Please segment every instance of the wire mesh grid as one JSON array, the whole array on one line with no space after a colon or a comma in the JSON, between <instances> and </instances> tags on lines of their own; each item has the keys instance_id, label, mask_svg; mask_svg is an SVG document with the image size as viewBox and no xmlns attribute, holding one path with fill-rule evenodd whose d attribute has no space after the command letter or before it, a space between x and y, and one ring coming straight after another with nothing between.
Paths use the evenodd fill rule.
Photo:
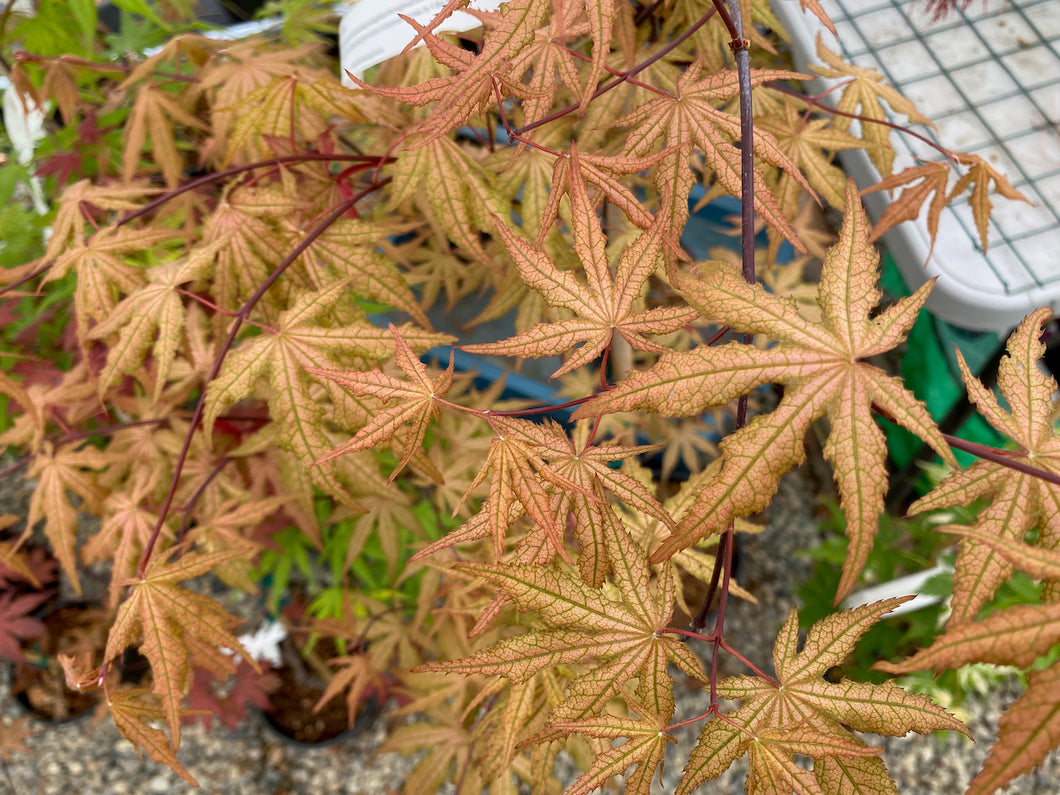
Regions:
<instances>
[{"instance_id":1,"label":"wire mesh grid","mask_svg":"<svg viewBox=\"0 0 1060 795\"><path fill-rule=\"evenodd\" d=\"M933 309L949 321L972 328L1004 330L1037 304L1060 308L1060 4L1055 0L973 0L968 7L936 18L924 0L822 0L821 5L836 25L839 42L826 36L825 43L856 65L874 68L938 125L936 130L919 130L947 149L977 154L1001 171L1032 204L997 199L989 226L988 249L984 253L966 195L944 212L930 261L925 210L916 224L904 223L885 239L907 280L916 284L933 275L941 276ZM799 68L815 61L817 33L825 31L815 19L792 10L793 2L773 4L790 31ZM895 172L920 161L939 160L943 155L923 142L897 132L891 134L896 149ZM844 157L844 164L863 186L879 178L862 153L858 162Z\"/></svg>"}]
</instances>

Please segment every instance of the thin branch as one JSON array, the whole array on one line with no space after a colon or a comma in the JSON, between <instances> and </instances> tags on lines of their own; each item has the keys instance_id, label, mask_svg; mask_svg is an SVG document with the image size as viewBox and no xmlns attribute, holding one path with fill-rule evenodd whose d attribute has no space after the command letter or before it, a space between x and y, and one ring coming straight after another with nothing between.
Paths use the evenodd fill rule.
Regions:
<instances>
[{"instance_id":1,"label":"thin branch","mask_svg":"<svg viewBox=\"0 0 1060 795\"><path fill-rule=\"evenodd\" d=\"M769 86L774 90L797 98L818 109L831 114L858 121L862 123L872 123L887 127L917 139L938 151L950 161L958 160L957 153L942 146L936 142L906 126L883 119L878 119L839 110L825 102L820 101L818 97L812 97L796 90L778 84Z\"/></svg>"},{"instance_id":2,"label":"thin branch","mask_svg":"<svg viewBox=\"0 0 1060 795\"><path fill-rule=\"evenodd\" d=\"M360 200L383 185L389 182L391 178L386 178L336 205L303 239L284 259L246 302L234 320L206 379L207 385L217 377L242 325L252 310L271 287L298 258L332 225ZM190 424L174 467L172 479L153 531L144 549L137 567L137 577L143 578L152 553L173 503L182 472L197 428L204 414L207 391L204 389L198 401Z\"/></svg>"},{"instance_id":3,"label":"thin branch","mask_svg":"<svg viewBox=\"0 0 1060 795\"><path fill-rule=\"evenodd\" d=\"M1037 467L1015 458L1018 453L963 440L943 432L942 436L951 447L969 453L978 457L1034 477L1060 487L1060 475Z\"/></svg>"},{"instance_id":4,"label":"thin branch","mask_svg":"<svg viewBox=\"0 0 1060 795\"><path fill-rule=\"evenodd\" d=\"M117 221L116 226L121 226L152 212L159 206L187 192L207 184L224 180L236 175L267 167L274 167L290 163L322 161L364 163L368 164L377 163L381 166L395 159L385 156L380 157L361 155L314 153L305 153L294 155L282 156L239 166L235 166L194 179L177 188L169 191Z\"/></svg>"}]
</instances>

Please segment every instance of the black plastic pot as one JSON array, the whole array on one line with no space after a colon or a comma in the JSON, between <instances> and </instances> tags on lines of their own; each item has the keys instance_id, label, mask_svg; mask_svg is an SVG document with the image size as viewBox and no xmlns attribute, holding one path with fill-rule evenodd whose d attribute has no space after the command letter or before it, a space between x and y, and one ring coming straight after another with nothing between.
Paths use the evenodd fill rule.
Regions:
<instances>
[{"instance_id":1,"label":"black plastic pot","mask_svg":"<svg viewBox=\"0 0 1060 795\"><path fill-rule=\"evenodd\" d=\"M324 747L336 744L371 726L381 715L381 705L373 693L363 701L357 719L351 727L348 722L348 711L345 699L337 696L322 706L319 711L313 710L325 691L327 684L305 665L293 643L286 639L281 645L282 658L286 664L272 670L282 683L270 696L271 709L261 711L265 724L277 738L300 747Z\"/></svg>"}]
</instances>

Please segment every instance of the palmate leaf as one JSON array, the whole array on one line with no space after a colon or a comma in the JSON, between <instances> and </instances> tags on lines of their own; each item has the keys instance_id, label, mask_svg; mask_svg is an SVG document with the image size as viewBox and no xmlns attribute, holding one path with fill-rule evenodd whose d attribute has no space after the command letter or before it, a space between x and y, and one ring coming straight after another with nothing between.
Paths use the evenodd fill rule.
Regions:
<instances>
[{"instance_id":1,"label":"palmate leaf","mask_svg":"<svg viewBox=\"0 0 1060 795\"><path fill-rule=\"evenodd\" d=\"M379 411L347 442L332 450L315 463L322 464L352 452L369 449L393 438L405 430L404 451L391 477L392 480L421 448L428 424L439 415L437 399L445 394L452 382L452 361L448 369L432 380L425 365L414 355L402 332L390 323L389 332L396 350L395 363L408 378L407 382L377 370L366 372L307 367L306 372L333 381L358 396L373 396L387 402L396 400L400 402ZM440 345L453 340L447 335L434 334L434 338ZM405 432L407 423L413 424Z\"/></svg>"},{"instance_id":2,"label":"palmate leaf","mask_svg":"<svg viewBox=\"0 0 1060 795\"><path fill-rule=\"evenodd\" d=\"M178 582L205 574L240 553L225 550L211 553L190 553L169 562L165 554L154 555L142 578L130 580L131 594L120 606L105 649L105 660L113 660L135 643L151 665L154 695L161 700L161 712L169 726L171 743L174 750L180 746L181 703L191 683L190 653L225 648L236 650L245 660L251 657L229 630L238 621L211 599L178 586ZM229 658L215 653L210 658L232 673L236 668ZM154 756L153 745L141 742Z\"/></svg>"},{"instance_id":3,"label":"palmate leaf","mask_svg":"<svg viewBox=\"0 0 1060 795\"><path fill-rule=\"evenodd\" d=\"M209 436L220 412L229 404L252 394L259 378L267 378L270 384L269 407L271 418L280 427L279 443L300 457L306 467L320 460L322 465L311 468L310 473L316 483L334 496L340 497L345 491L339 482L336 466L327 463L332 457L326 454L333 445L322 427L323 408L310 394L311 380L308 375L340 372L334 355L353 355L376 360L385 358L393 349L394 332L377 327L365 319L343 326L329 326L320 318L341 301L349 301L348 284L337 280L318 292L302 294L291 308L281 314L278 330L247 340L227 357L220 373L207 389L204 426ZM450 341L451 337L407 327L403 332L410 344L420 350ZM321 364L332 366L336 370L318 370Z\"/></svg>"},{"instance_id":4,"label":"palmate leaf","mask_svg":"<svg viewBox=\"0 0 1060 795\"><path fill-rule=\"evenodd\" d=\"M877 662L873 668L896 674L928 669L957 668L966 664L984 662L1002 665L1015 665L1025 669L1060 642L1060 602L1037 605L1021 605L998 611L982 620L950 627L928 648L899 663ZM1060 663L1028 674L1026 692L1001 715L997 742L991 750L982 770L972 782L967 791L970 795L988 795L1041 762L1049 751L1060 746ZM1038 569L1033 562L1026 566L1028 571L1053 576L1060 572L1060 553L1029 546L1025 556L1017 552L1011 556L1013 561L1045 559L1044 568ZM995 548L1009 555L1010 545L998 540Z\"/></svg>"},{"instance_id":5,"label":"palmate leaf","mask_svg":"<svg viewBox=\"0 0 1060 795\"><path fill-rule=\"evenodd\" d=\"M960 722L923 696L909 693L889 681L878 685L848 681L831 682L823 676L829 668L842 664L863 634L886 613L911 597L900 597L834 614L813 625L799 649L799 629L796 611L791 610L772 651L777 683L750 676L731 677L718 683L717 695L744 702L739 710L707 724L689 760L678 793L686 795L704 781L719 775L746 750L751 754L748 791L809 791L845 795L851 791L897 793L878 755L880 749L868 748L854 731L900 737L910 730L923 734L940 728L968 733ZM794 764L795 753L814 758L813 774Z\"/></svg>"},{"instance_id":6,"label":"palmate leaf","mask_svg":"<svg viewBox=\"0 0 1060 795\"><path fill-rule=\"evenodd\" d=\"M666 559L703 537L723 531L733 519L765 509L783 473L804 460L803 437L811 422L827 414L832 427L824 452L833 466L851 543L836 597L838 602L851 590L872 546L887 483L875 475L886 463L886 443L872 416L873 405L929 443L948 462L955 460L924 406L896 379L863 360L899 346L927 297L931 283L873 319L869 316L880 296L876 283L879 257L868 241L870 228L852 181L847 183L845 219L837 244L830 250L823 267L819 291L823 317L820 324L802 319L794 303L747 284L733 267L722 263L704 263L697 281L687 280L683 288L687 299L708 318L739 331L764 334L781 342L766 350L737 343L663 355L652 369L632 375L612 390L577 409L574 418L644 407L669 416L688 416L735 399L763 383L778 382L787 387L781 403L771 414L760 416L722 441L723 465L705 485L675 531L652 555L653 562Z\"/></svg>"},{"instance_id":7,"label":"palmate leaf","mask_svg":"<svg viewBox=\"0 0 1060 795\"><path fill-rule=\"evenodd\" d=\"M648 795L656 772L663 759L667 743L677 741L665 733L667 716L649 716L638 718L627 718L606 714L598 717L554 724L555 728L571 733L609 739L627 738L626 742L599 755L589 769L565 791L565 795L588 795L604 785L614 776L625 774L630 765L637 765L637 769L624 777L624 792L630 795Z\"/></svg>"},{"instance_id":8,"label":"palmate leaf","mask_svg":"<svg viewBox=\"0 0 1060 795\"><path fill-rule=\"evenodd\" d=\"M1000 173L988 162L978 155L961 155L957 158L962 164L969 167L968 171L958 180L949 194L948 201L952 202L954 198L970 187L972 191L969 202L984 253L988 248L988 221L993 207L988 194L992 182L996 192L1005 198L1012 200L1017 200L1032 204L1030 200L1011 185L1006 176Z\"/></svg>"},{"instance_id":9,"label":"palmate leaf","mask_svg":"<svg viewBox=\"0 0 1060 795\"><path fill-rule=\"evenodd\" d=\"M976 537L992 536L1014 547L1031 528L1040 527L1039 545L1051 549L1060 549L1060 487L993 461L981 460L963 472L956 472L911 506L910 513L967 504L988 496L992 503L980 513L975 526L977 532L961 544L955 565L951 621L956 624L974 620L979 611L1011 573L1012 565L996 550L982 544ZM987 420L1001 433L1015 442L1019 449L1007 454L1014 460L1060 475L1060 438L1053 426L1055 380L1038 370L1037 363L1045 349L1039 340L1043 325L1051 316L1051 311L1041 308L1027 317L1008 340L1007 353L998 365L998 383L1009 410L1002 409L994 395L975 378L958 349L958 361L970 397Z\"/></svg>"},{"instance_id":10,"label":"palmate leaf","mask_svg":"<svg viewBox=\"0 0 1060 795\"><path fill-rule=\"evenodd\" d=\"M739 89L735 71L723 71L702 77L699 62L688 68L678 80L675 95L651 99L617 122L621 125L634 127L627 140L627 151L634 156L644 156L652 151L659 136L664 137L666 147L672 154L667 157L665 172L687 171L693 146L700 150L713 177L730 196L741 196L741 175L740 152L731 142L740 140L740 118L715 107L736 97ZM799 250L805 254L804 247L759 171L755 169L755 211ZM763 130L755 133L753 146L756 155L769 164L782 169L812 194L812 190L793 161L779 147L771 134ZM751 70L752 87L771 80L800 79L800 74L778 70ZM673 180L674 203L683 203L688 191L681 190L681 178Z\"/></svg>"},{"instance_id":11,"label":"palmate leaf","mask_svg":"<svg viewBox=\"0 0 1060 795\"><path fill-rule=\"evenodd\" d=\"M455 76L435 78L416 86L397 88L380 88L371 86L350 75L351 80L365 90L409 104L420 106L435 102L439 103L416 131L422 134L421 142L425 144L445 135L496 103L498 87L503 86L502 97L508 95L527 96L517 74L513 74L512 65L522 50L533 43L538 29L544 22L552 5L548 0L509 0L496 12L468 11L476 16L486 28L481 51L475 56L442 40L414 21L407 19L421 37L433 56L441 63L457 72Z\"/></svg>"},{"instance_id":12,"label":"palmate leaf","mask_svg":"<svg viewBox=\"0 0 1060 795\"><path fill-rule=\"evenodd\" d=\"M479 232L492 229L492 216L509 213L508 205L479 165L453 141L445 137L430 140L403 154L393 168L394 181L391 196L391 206L396 207L411 199L423 207L427 216L433 215L437 222L439 233L457 245L463 253L488 267L496 269L479 241Z\"/></svg>"},{"instance_id":13,"label":"palmate leaf","mask_svg":"<svg viewBox=\"0 0 1060 795\"><path fill-rule=\"evenodd\" d=\"M90 446L78 451L68 445L55 450L48 442L30 464L27 476L36 478L38 482L30 500L27 524L31 528L39 519L44 519L44 532L75 592L80 595L81 588L76 557L77 529L77 511L71 502L69 492L77 494L81 501L81 508L98 513L102 507L103 493L90 469L99 469L119 458Z\"/></svg>"},{"instance_id":14,"label":"palmate leaf","mask_svg":"<svg viewBox=\"0 0 1060 795\"><path fill-rule=\"evenodd\" d=\"M190 129L207 130L202 121L182 106L182 99L179 95L151 86L139 86L135 92L135 102L123 129L124 138L123 177L127 183L135 176L143 173L140 160L146 142L150 138L152 159L161 171L168 187L173 188L179 183L185 163L178 148L175 133L178 124Z\"/></svg>"},{"instance_id":15,"label":"palmate leaf","mask_svg":"<svg viewBox=\"0 0 1060 795\"><path fill-rule=\"evenodd\" d=\"M640 311L633 310L645 284L661 263L658 227L643 233L627 246L612 273L606 254L606 240L583 181L572 180L569 189L574 250L584 265L586 284L582 285L572 272L559 269L544 251L530 246L498 219L496 228L525 282L539 292L550 305L570 310L576 317L551 323L540 324L505 341L463 346L469 352L520 356L536 358L559 355L582 345L551 377L555 378L589 364L610 347L616 332L635 349L659 352L666 350L645 336L675 331L693 320L697 312L686 307L662 307ZM577 150L571 150L572 164L578 159Z\"/></svg>"},{"instance_id":16,"label":"palmate leaf","mask_svg":"<svg viewBox=\"0 0 1060 795\"><path fill-rule=\"evenodd\" d=\"M428 663L418 670L455 672L470 675L502 676L513 682L523 682L541 671L560 665L581 665L584 670L569 685L565 700L552 709L552 723L580 721L598 714L632 677L639 680L637 699L649 704L667 719L673 707L672 681L666 670L670 661L691 676L703 676L701 663L687 647L672 637L658 633L669 623L673 606L673 578L666 565L655 583L649 584L651 572L642 549L623 529L606 536L615 590L593 588L585 584L576 572L557 563L547 567L524 564L457 564L457 569L482 578L504 591L521 609L536 612L543 627L518 636L503 639L488 648L456 661ZM556 736L558 729L538 738Z\"/></svg>"},{"instance_id":17,"label":"palmate leaf","mask_svg":"<svg viewBox=\"0 0 1060 795\"><path fill-rule=\"evenodd\" d=\"M89 339L102 339L117 331L119 340L109 346L107 362L100 376L100 391L101 395L122 374L129 374L139 367L149 349L156 365L154 399L157 404L164 388L187 323L187 316L182 299L177 290L183 284L207 278L212 273L214 258L222 243L197 248L186 258L152 268L148 271L148 283L124 299L105 320L91 330Z\"/></svg>"},{"instance_id":18,"label":"palmate leaf","mask_svg":"<svg viewBox=\"0 0 1060 795\"><path fill-rule=\"evenodd\" d=\"M825 65L812 67L814 71L826 78L841 80L845 83L836 108L844 113L858 115L868 119L883 121L888 117L887 106L896 113L906 115L911 122L933 126L931 121L920 113L911 101L883 82L883 76L873 68L857 66L846 63L841 57L827 48L818 37L817 56ZM861 125L861 140L866 152L884 177L891 175L894 158L894 151L889 142L890 128L882 124L864 121ZM837 115L833 123L838 129L845 130L850 126L851 118Z\"/></svg>"},{"instance_id":19,"label":"palmate leaf","mask_svg":"<svg viewBox=\"0 0 1060 795\"><path fill-rule=\"evenodd\" d=\"M142 748L157 762L167 766L173 770L183 779L193 786L198 787L198 783L179 762L163 731L150 725L154 722L164 719L165 715L158 699L145 689L119 690L108 697L108 708L119 731L125 739L132 743L138 754Z\"/></svg>"}]
</instances>

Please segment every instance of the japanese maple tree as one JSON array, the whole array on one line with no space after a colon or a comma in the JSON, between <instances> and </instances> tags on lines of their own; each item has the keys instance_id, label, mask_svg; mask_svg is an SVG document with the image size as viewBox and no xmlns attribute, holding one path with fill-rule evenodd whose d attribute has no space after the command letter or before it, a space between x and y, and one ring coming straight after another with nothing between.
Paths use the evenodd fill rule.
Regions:
<instances>
[{"instance_id":1,"label":"japanese maple tree","mask_svg":"<svg viewBox=\"0 0 1060 795\"><path fill-rule=\"evenodd\" d=\"M1032 314L1014 334L998 374L1004 405L963 366L971 399L1016 449L982 448L942 434L925 407L880 360L903 343L933 286L883 308L876 238L923 212L933 234L942 208L967 190L984 247L990 188L1009 200L1023 198L985 161L939 148L939 160L896 173L884 107L927 121L877 74L821 49L822 73L843 79L835 110L800 92L804 76L787 69L768 5L741 0L509 0L488 13L448 0L429 24L409 23L410 48L345 88L319 46L272 37L232 43L184 32L153 54L108 61L89 35L75 55L24 20L11 82L27 101L55 103L64 126L49 131L40 168L56 201L42 256L0 272L3 300L62 304L66 359L7 344L0 391L13 410L0 435L34 485L23 532L0 539L3 576L35 581L25 539L44 537L74 589L86 564L106 560L116 614L102 658L63 657L70 686L103 689L116 726L137 747L194 782L177 757L185 713L206 708L227 722L264 697L265 678L220 698L191 688L238 674L235 616L185 581L209 575L232 589L256 591L255 566L286 532L329 555L340 612L309 623L338 648L323 702L345 697L351 723L364 693L397 688L412 719L393 731L386 749L425 752L407 782L408 792L431 793L450 780L458 793L560 792L553 762L566 747L585 771L567 792L587 793L622 775L627 793L649 793L677 725L704 725L677 791L691 792L746 755L749 792L896 792L881 758L862 736L965 729L951 714L901 687L829 678L863 635L902 599L844 610L801 630L793 613L778 631L772 660L747 659L726 608L732 598L755 598L733 578L734 533L769 506L782 475L805 460L804 436L820 421L851 540L836 603L858 584L885 504L887 452L880 417L913 431L955 470L954 446L983 458L913 504L913 511L986 500L976 526L939 528L960 537L951 624L930 650L877 667L894 673L988 660L1030 668L1060 640L1060 502L1054 383L1037 369L1047 309ZM1029 769L1060 742L1056 665L1031 672L1028 692L1001 721L1001 738L972 791L989 792ZM741 198L741 264L694 260L682 243L692 187ZM569 402L535 407L503 398L504 383L478 383L449 345L475 356L551 360L547 368ZM884 176L872 190L903 190L874 225L833 156L863 147ZM33 597L0 597L0 643L11 658L36 631ZM978 615L1015 568L1041 580L1046 602ZM823 241L807 217L812 203L830 204L844 218L835 240ZM122 686L113 674L132 647L151 663L148 683ZM675 694L691 678L711 695L705 714L681 715ZM463 8L482 28L459 37L437 32L443 19ZM747 396L771 383L784 392L772 410L757 410ZM714 446L703 417L723 412L734 428ZM383 558L387 587L368 588L369 547ZM692 475L670 489L651 461L669 475L679 457ZM103 519L92 538L78 538L79 511ZM800 279L813 256L823 261L816 290ZM63 143L75 125L92 133L82 149ZM157 0L164 19L177 19L184 3ZM473 319L446 315L478 301ZM783 240L797 253L794 263L779 260ZM720 659L746 674L722 677ZM830 25L815 0L801 4ZM678 627L677 608L698 618Z\"/></svg>"}]
</instances>

